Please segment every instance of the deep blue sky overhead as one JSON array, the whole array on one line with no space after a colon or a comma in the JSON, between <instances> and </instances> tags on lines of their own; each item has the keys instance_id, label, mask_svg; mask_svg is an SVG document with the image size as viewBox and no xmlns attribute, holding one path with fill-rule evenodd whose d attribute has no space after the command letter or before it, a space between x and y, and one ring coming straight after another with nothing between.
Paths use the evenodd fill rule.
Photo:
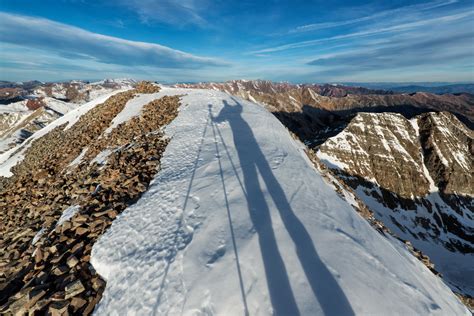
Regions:
<instances>
[{"instance_id":1,"label":"deep blue sky overhead","mask_svg":"<svg viewBox=\"0 0 474 316\"><path fill-rule=\"evenodd\" d=\"M239 78L281 80L296 82L357 82L474 81L474 1L452 0L418 1L319 1L279 0L267 1L185 0L181 1L159 0L0 0L0 80L40 80L95 79L107 77L128 77L166 82L181 81L219 81Z\"/></svg>"}]
</instances>

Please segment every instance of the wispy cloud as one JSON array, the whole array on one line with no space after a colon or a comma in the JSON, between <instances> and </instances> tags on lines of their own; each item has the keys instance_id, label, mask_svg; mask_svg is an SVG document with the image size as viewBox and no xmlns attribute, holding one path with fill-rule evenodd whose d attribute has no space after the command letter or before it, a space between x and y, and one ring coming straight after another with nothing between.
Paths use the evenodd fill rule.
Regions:
<instances>
[{"instance_id":1,"label":"wispy cloud","mask_svg":"<svg viewBox=\"0 0 474 316\"><path fill-rule=\"evenodd\" d=\"M417 14L421 13L424 11L430 10L459 2L456 0L450 0L448 1L437 1L426 3L406 6L399 8L378 12L374 14L365 16L358 18L340 21L317 23L299 26L289 31L289 33L296 33L312 31L350 25L365 22L369 22L383 18L391 17L396 16L401 16L415 12Z\"/></svg>"},{"instance_id":2,"label":"wispy cloud","mask_svg":"<svg viewBox=\"0 0 474 316\"><path fill-rule=\"evenodd\" d=\"M456 60L472 58L472 45L474 38L474 31L469 31L458 34L446 34L430 39L420 40L419 38L405 39L399 43L393 42L387 45L377 48L344 53L322 58L318 58L307 63L310 65L321 66L334 68L334 67L346 69L355 66L360 70L381 69L381 68L388 69L399 67L417 66L429 64L433 64L439 62L443 63L449 60Z\"/></svg>"},{"instance_id":3,"label":"wispy cloud","mask_svg":"<svg viewBox=\"0 0 474 316\"><path fill-rule=\"evenodd\" d=\"M197 26L204 27L209 25L208 21L203 17L201 13L207 4L207 0L135 0L117 0L113 4L122 6L136 13L143 23L149 24L158 22L173 25L183 26L188 24Z\"/></svg>"},{"instance_id":4,"label":"wispy cloud","mask_svg":"<svg viewBox=\"0 0 474 316\"><path fill-rule=\"evenodd\" d=\"M314 66L316 77L332 80L339 78L370 78L390 75L394 78L402 78L408 74L413 78L417 76L420 78L436 71L441 72L456 80L455 76L459 76L457 80L474 80L472 66L474 35L474 30L455 32L451 29L440 30L435 28L432 32L427 31L422 34L411 34L404 36L398 36L384 44L315 58L306 64ZM461 65L463 69L454 71L452 71Z\"/></svg>"},{"instance_id":5,"label":"wispy cloud","mask_svg":"<svg viewBox=\"0 0 474 316\"><path fill-rule=\"evenodd\" d=\"M129 66L150 66L162 68L195 69L210 66L222 66L227 64L216 59L197 56L157 44L151 43L132 41L90 32L79 28L45 19L15 15L0 12L0 41L30 48L36 48L55 52L60 55L76 59L91 59L102 63Z\"/></svg>"},{"instance_id":6,"label":"wispy cloud","mask_svg":"<svg viewBox=\"0 0 474 316\"><path fill-rule=\"evenodd\" d=\"M415 29L420 27L459 20L474 16L474 12L470 11L465 12L421 20L414 22L404 23L381 28L375 27L366 30L345 34L328 37L319 38L312 40L306 40L262 49L250 52L252 54L272 53L292 49L308 47L325 42L355 38L377 35L384 33Z\"/></svg>"}]
</instances>

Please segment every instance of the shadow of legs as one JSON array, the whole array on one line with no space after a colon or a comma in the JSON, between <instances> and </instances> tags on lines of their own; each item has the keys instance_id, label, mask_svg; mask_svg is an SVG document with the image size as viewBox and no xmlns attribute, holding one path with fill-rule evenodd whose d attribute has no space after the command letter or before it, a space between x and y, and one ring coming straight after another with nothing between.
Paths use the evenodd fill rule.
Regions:
<instances>
[{"instance_id":1,"label":"shadow of legs","mask_svg":"<svg viewBox=\"0 0 474 316\"><path fill-rule=\"evenodd\" d=\"M326 266L319 257L310 235L302 223L294 213L286 198L285 193L274 176L265 158L259 161L258 168L266 184L267 188L279 211L283 222L295 245L298 257L301 263L307 279L311 287L314 294L318 300L321 307L326 315L355 315L348 300L341 288Z\"/></svg>"},{"instance_id":2,"label":"shadow of legs","mask_svg":"<svg viewBox=\"0 0 474 316\"><path fill-rule=\"evenodd\" d=\"M310 236L306 229L294 213L279 183L275 177L253 134L249 124L241 117L242 105L234 99L237 105L231 106L224 100L224 107L215 119L217 122L227 120L232 130L234 144L238 154L240 163L242 169L250 216L258 235L268 285L272 304L277 315L295 315L299 314L283 260L279 252L271 221L270 211L259 184L257 168L263 178L268 190L278 209L283 222L295 245L298 256L310 286L321 307L326 315L353 315L354 313L344 293L331 273L320 259Z\"/></svg>"},{"instance_id":3,"label":"shadow of legs","mask_svg":"<svg viewBox=\"0 0 474 316\"><path fill-rule=\"evenodd\" d=\"M300 315L297 306L289 281L286 269L282 258L279 252L271 221L269 209L267 205L259 185L256 169L254 164L242 166L244 177L244 183L248 196L248 203L249 213L254 227L258 235L258 239L265 271L271 301L276 315Z\"/></svg>"}]
</instances>

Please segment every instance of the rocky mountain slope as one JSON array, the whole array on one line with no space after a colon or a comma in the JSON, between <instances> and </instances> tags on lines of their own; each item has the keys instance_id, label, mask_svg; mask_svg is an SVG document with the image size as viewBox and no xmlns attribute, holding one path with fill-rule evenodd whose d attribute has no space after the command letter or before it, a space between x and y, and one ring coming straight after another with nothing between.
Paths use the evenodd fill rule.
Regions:
<instances>
[{"instance_id":1,"label":"rocky mountain slope","mask_svg":"<svg viewBox=\"0 0 474 316\"><path fill-rule=\"evenodd\" d=\"M78 104L64 102L51 98L39 98L35 100L31 99L17 102L6 105L0 105L0 154L22 142L29 137L35 132L44 127L53 121L62 116L71 110L79 106Z\"/></svg>"},{"instance_id":2,"label":"rocky mountain slope","mask_svg":"<svg viewBox=\"0 0 474 316\"><path fill-rule=\"evenodd\" d=\"M0 89L0 154L20 143L37 131L68 112L87 102L121 89L131 88L135 83L133 80L111 80L110 79L92 83L88 83L80 81L74 81L63 83L52 83L44 84L40 82L14 83L9 83L3 82ZM16 92L11 92L13 88Z\"/></svg>"},{"instance_id":3,"label":"rocky mountain slope","mask_svg":"<svg viewBox=\"0 0 474 316\"><path fill-rule=\"evenodd\" d=\"M19 146L1 156L3 162L0 169L6 177L0 179L1 232L0 243L0 301L2 313L22 314L27 312L61 314L65 313L90 314L101 296L105 283L90 264L90 255L93 244L111 223L114 218L145 191L157 168L163 150L167 143L160 129L176 116L178 98L163 98L157 100L149 95L158 91L159 87L142 84L135 89L117 93L90 102L67 114L41 130ZM133 103L136 99L140 104Z\"/></svg>"},{"instance_id":4,"label":"rocky mountain slope","mask_svg":"<svg viewBox=\"0 0 474 316\"><path fill-rule=\"evenodd\" d=\"M26 99L37 98L42 96L54 98L62 101L80 104L92 100L101 95L123 88L130 87L137 83L134 79L105 79L100 81L94 82L75 80L63 82L56 82L44 83L39 81L17 82L0 81L0 104L8 104Z\"/></svg>"},{"instance_id":5,"label":"rocky mountain slope","mask_svg":"<svg viewBox=\"0 0 474 316\"><path fill-rule=\"evenodd\" d=\"M0 309L1 313L102 314L189 314L193 313L234 315L305 314L445 314L468 315L468 311L439 277L435 275L412 255L410 247L389 235L374 229L328 184L306 156L305 147L293 138L276 118L260 106L218 91L171 88L142 83L135 88L117 91L84 104L35 133L23 143L0 156L0 217Z\"/></svg>"},{"instance_id":6,"label":"rocky mountain slope","mask_svg":"<svg viewBox=\"0 0 474 316\"><path fill-rule=\"evenodd\" d=\"M414 246L427 254L434 263L436 268L455 289L470 296L474 294L474 281L471 277L474 273L474 199L473 144L474 132L465 126L451 114L446 112L432 113L421 114L409 120L398 114L390 113L359 113L341 133L329 139L319 147L318 156L334 173L338 178L353 189L358 197L374 212L376 218L384 223L390 230L403 239L411 241Z\"/></svg>"}]
</instances>

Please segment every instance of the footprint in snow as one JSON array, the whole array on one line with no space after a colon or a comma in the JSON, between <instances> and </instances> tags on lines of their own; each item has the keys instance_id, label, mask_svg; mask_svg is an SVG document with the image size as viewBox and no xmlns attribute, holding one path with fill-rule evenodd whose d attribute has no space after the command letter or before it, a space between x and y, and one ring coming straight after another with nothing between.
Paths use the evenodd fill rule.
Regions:
<instances>
[{"instance_id":1,"label":"footprint in snow","mask_svg":"<svg viewBox=\"0 0 474 316\"><path fill-rule=\"evenodd\" d=\"M210 257L207 262L206 264L209 265L211 265L221 258L225 254L226 250L225 245L222 245L218 247Z\"/></svg>"}]
</instances>

